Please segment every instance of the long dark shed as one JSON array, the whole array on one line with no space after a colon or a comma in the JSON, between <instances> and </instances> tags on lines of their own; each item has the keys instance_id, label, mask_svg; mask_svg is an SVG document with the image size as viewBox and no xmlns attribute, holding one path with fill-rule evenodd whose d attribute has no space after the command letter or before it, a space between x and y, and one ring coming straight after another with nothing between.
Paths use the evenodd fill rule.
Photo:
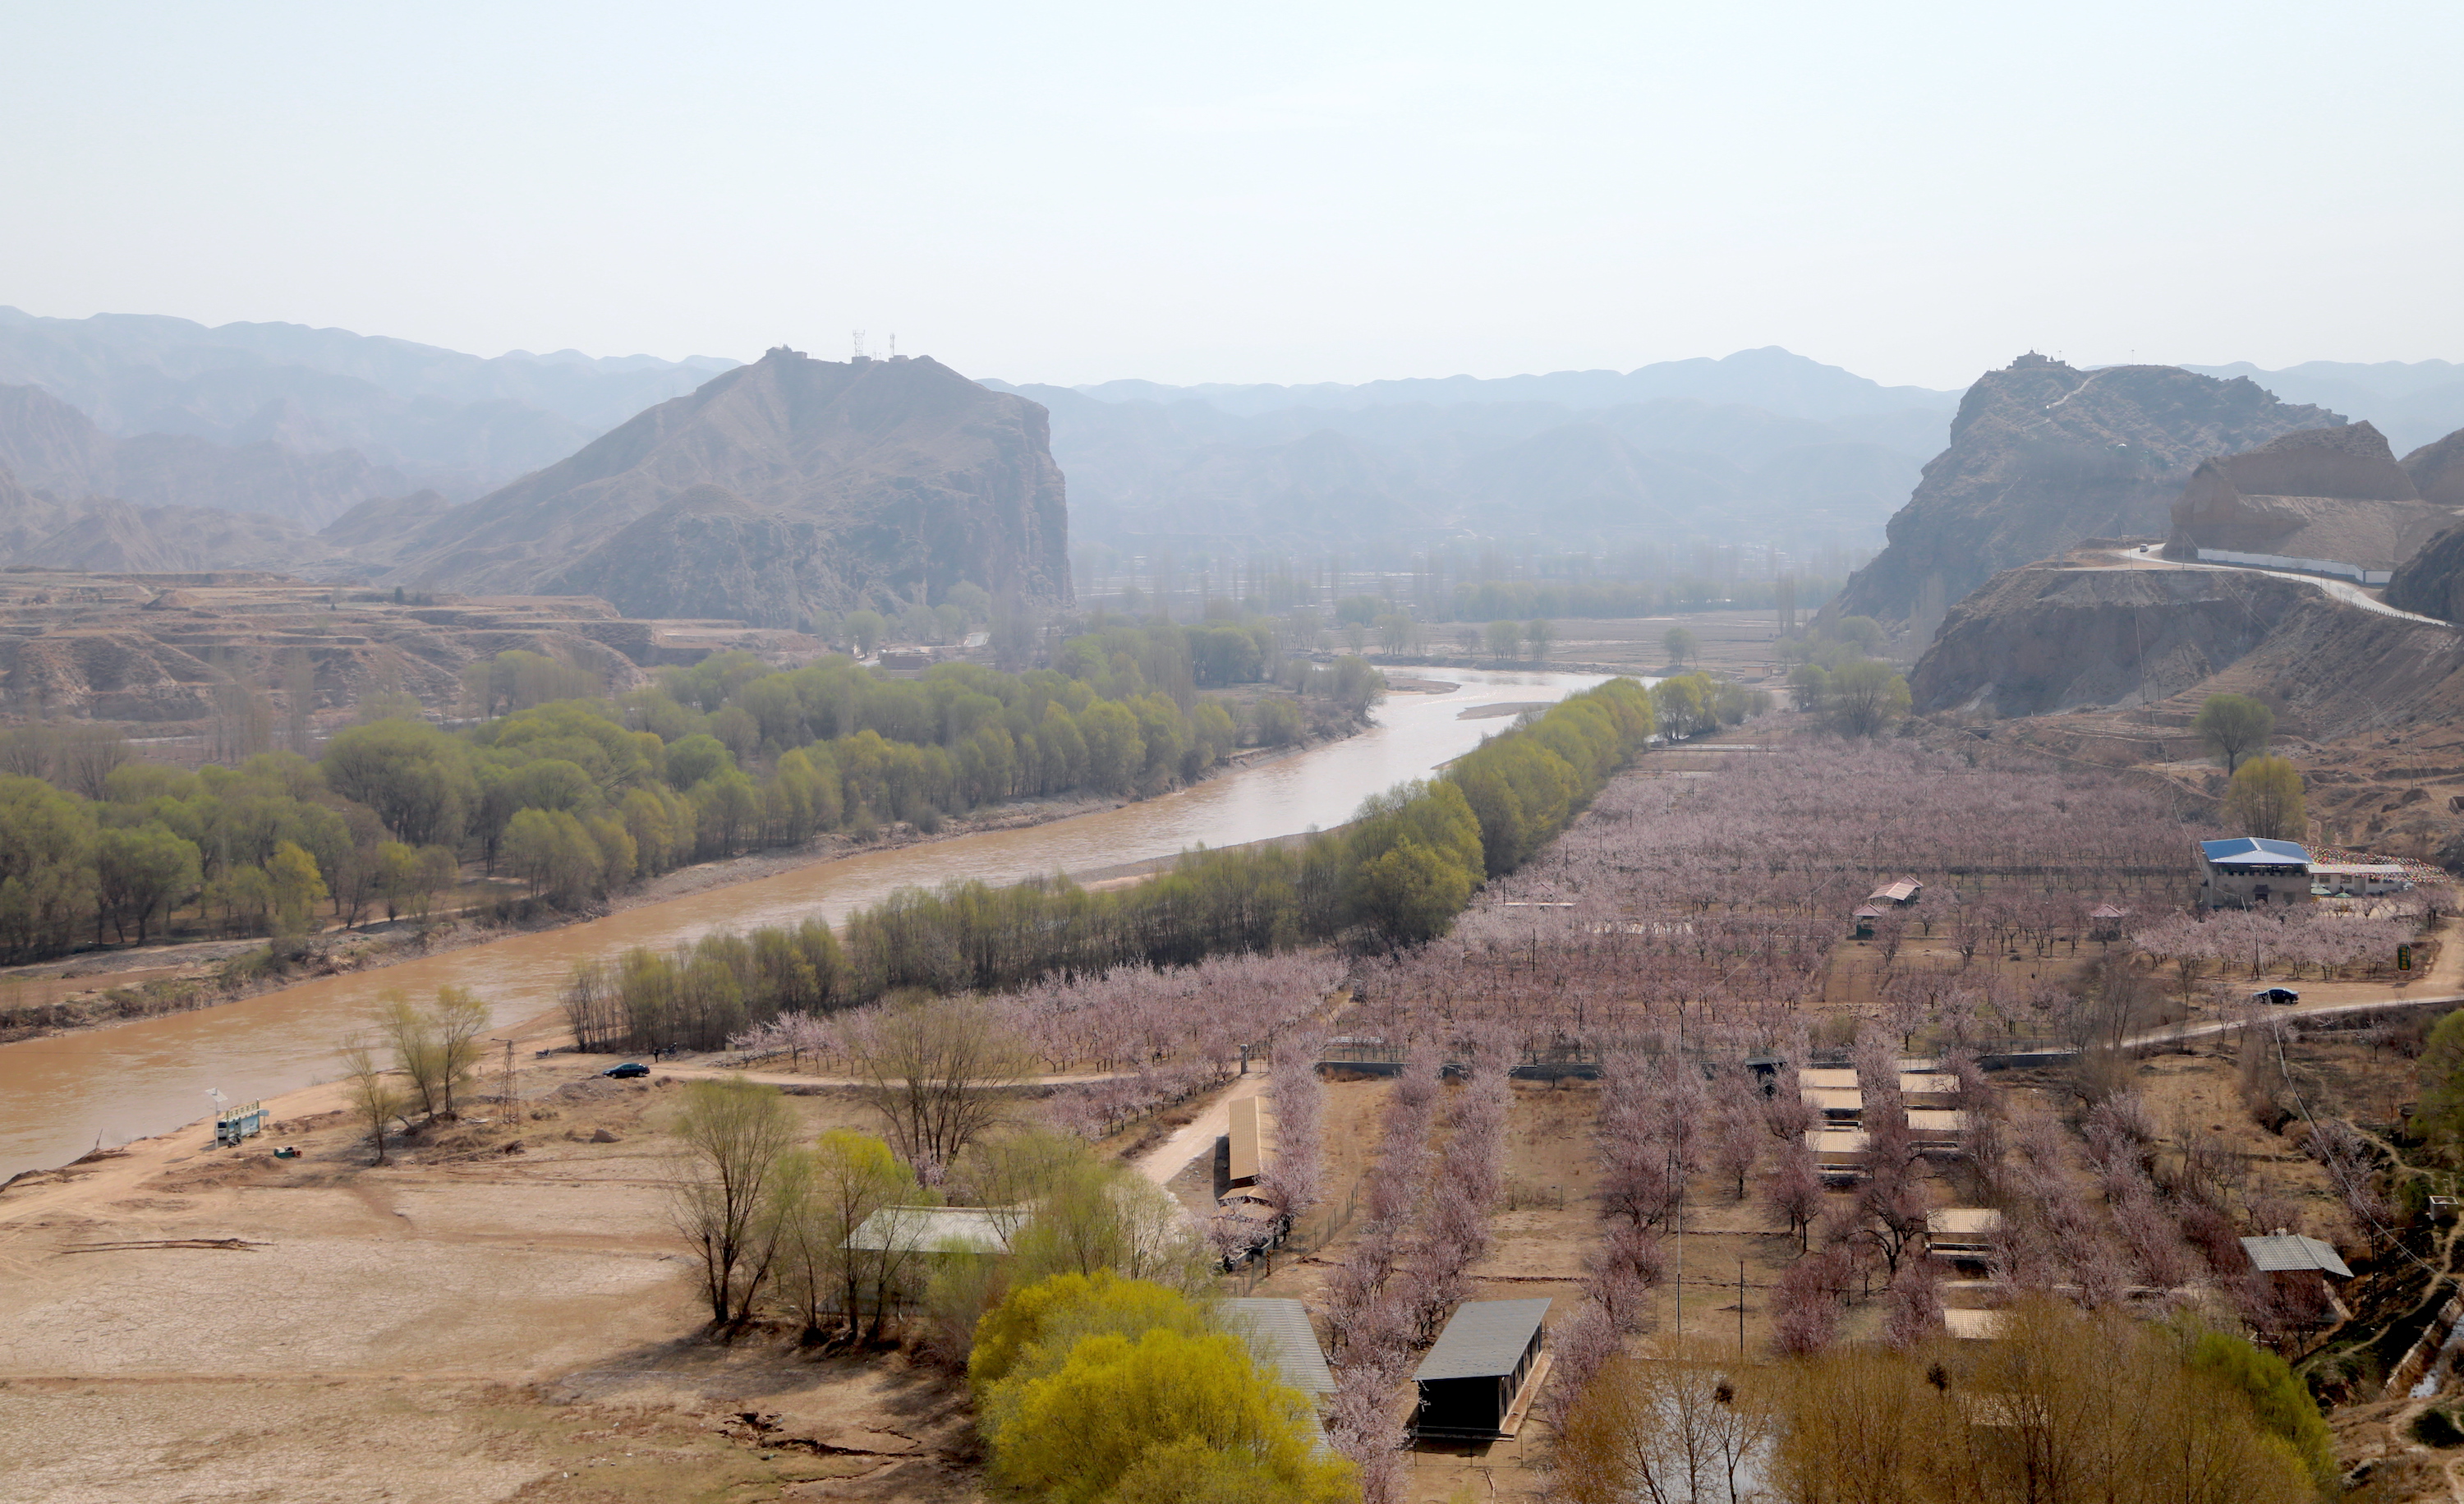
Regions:
<instances>
[{"instance_id":1,"label":"long dark shed","mask_svg":"<svg viewBox=\"0 0 2464 1504\"><path fill-rule=\"evenodd\" d=\"M1498 1437L1514 1401L1544 1348L1549 1298L1467 1302L1460 1306L1416 1373L1419 1399L1414 1424L1415 1434L1435 1439L1479 1439Z\"/></svg>"}]
</instances>

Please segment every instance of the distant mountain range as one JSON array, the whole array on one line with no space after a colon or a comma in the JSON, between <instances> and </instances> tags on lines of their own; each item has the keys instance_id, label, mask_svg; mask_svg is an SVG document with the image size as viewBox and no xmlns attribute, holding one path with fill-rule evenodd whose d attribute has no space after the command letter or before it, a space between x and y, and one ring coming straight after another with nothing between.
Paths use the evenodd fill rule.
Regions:
<instances>
[{"instance_id":1,"label":"distant mountain range","mask_svg":"<svg viewBox=\"0 0 2464 1504\"><path fill-rule=\"evenodd\" d=\"M84 414L114 439L164 434L240 449L267 442L301 455L355 452L370 468L397 472L396 479L465 500L557 460L648 407L688 391L737 362L711 358L668 361L647 356L594 359L569 350L542 356L521 352L487 359L400 340L280 323L234 323L214 327L161 316L99 315L81 320L40 318L0 305L0 384L38 387ZM230 494L203 504L278 512Z\"/></svg>"},{"instance_id":2,"label":"distant mountain range","mask_svg":"<svg viewBox=\"0 0 2464 1504\"><path fill-rule=\"evenodd\" d=\"M1172 387L1126 380L1071 388L984 383L1034 398L1052 411L1053 453L1069 478L1077 535L1131 548L1167 542L1242 539L1269 545L1381 542L1415 546L1466 535L1545 538L1553 547L1651 541L1867 541L1915 483L1925 457L1942 448L1959 393L1883 386L1775 347L1616 371L1386 381L1359 385Z\"/></svg>"},{"instance_id":3,"label":"distant mountain range","mask_svg":"<svg viewBox=\"0 0 2464 1504\"><path fill-rule=\"evenodd\" d=\"M2079 525L2153 524L2181 467L2331 416L2291 411L2311 400L2377 423L2399 446L2464 425L2464 365L2310 364L2236 384L2165 366L2053 375L2037 417L2000 372L1963 394L1881 384L1775 347L1614 370L1285 387L1111 382L1076 388L972 381L932 360L817 362L780 348L758 363L517 353L490 359L346 331L124 316L58 321L0 307L0 564L170 572L246 566L466 591L602 593L635 616L733 616L774 627L967 581L1033 600L1067 600L1070 534L1134 552L1191 543L1395 554L1445 542L1495 540L1555 548L1764 541L1793 548L1875 540L1896 509L1892 549L1859 587L1866 608L1906 621ZM2073 444L2139 444L2129 476L2065 476ZM2008 483L2026 503L1989 507L1966 493Z\"/></svg>"},{"instance_id":4,"label":"distant mountain range","mask_svg":"<svg viewBox=\"0 0 2464 1504\"><path fill-rule=\"evenodd\" d=\"M2431 443L2464 427L2464 365L2437 359L2414 363L2385 362L2368 364L2316 361L2270 371L2248 364L2185 366L2195 372L2226 378L2245 375L2285 401L2327 407L2373 423L2399 454Z\"/></svg>"}]
</instances>

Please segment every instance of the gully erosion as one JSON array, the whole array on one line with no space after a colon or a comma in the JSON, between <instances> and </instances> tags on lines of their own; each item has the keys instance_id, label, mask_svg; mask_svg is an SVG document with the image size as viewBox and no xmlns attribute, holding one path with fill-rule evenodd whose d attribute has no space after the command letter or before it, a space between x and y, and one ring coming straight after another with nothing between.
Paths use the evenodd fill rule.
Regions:
<instances>
[{"instance_id":1,"label":"gully erosion","mask_svg":"<svg viewBox=\"0 0 2464 1504\"><path fill-rule=\"evenodd\" d=\"M235 1102L267 1096L337 1076L336 1043L386 989L423 995L448 984L470 987L487 1001L499 1029L549 1010L576 963L637 947L668 947L721 926L744 929L822 915L834 922L901 887L972 878L1000 883L1053 872L1081 873L1174 854L1193 845L1231 846L1343 823L1365 796L1431 772L1509 722L1463 713L1487 706L1552 700L1601 681L1599 675L1421 671L1462 686L1448 694L1393 694L1377 710L1378 724L1358 736L1238 770L1160 798L1030 828L988 832L823 862L553 930L515 936L362 973L328 977L212 1008L0 1046L0 1175L63 1164L93 1148L165 1132L207 1114L210 1087Z\"/></svg>"}]
</instances>

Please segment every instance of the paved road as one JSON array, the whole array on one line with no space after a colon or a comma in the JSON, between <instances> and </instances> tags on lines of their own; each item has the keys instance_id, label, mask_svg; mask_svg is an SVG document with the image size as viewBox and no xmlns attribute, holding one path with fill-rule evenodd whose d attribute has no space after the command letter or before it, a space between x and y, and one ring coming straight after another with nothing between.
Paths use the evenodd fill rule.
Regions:
<instances>
[{"instance_id":1,"label":"paved road","mask_svg":"<svg viewBox=\"0 0 2464 1504\"><path fill-rule=\"evenodd\" d=\"M2121 568L2204 570L2262 575L2314 587L2340 602L2381 615L2454 630L2455 624L2392 608L2354 584L2327 577L2234 564L2182 562L2161 558L2161 545L2151 544L2109 551Z\"/></svg>"},{"instance_id":2,"label":"paved road","mask_svg":"<svg viewBox=\"0 0 2464 1504\"><path fill-rule=\"evenodd\" d=\"M2260 1017L2296 1023L2318 1019L2338 1018L2423 1007L2464 1006L2464 995L2431 994L2420 996L2397 997L2373 1001L2266 1009ZM2241 1026L2237 1021L2214 1021L2201 1024L2174 1027L2127 1037L2124 1042L2125 1049L2154 1048L2189 1040L2211 1037Z\"/></svg>"}]
</instances>

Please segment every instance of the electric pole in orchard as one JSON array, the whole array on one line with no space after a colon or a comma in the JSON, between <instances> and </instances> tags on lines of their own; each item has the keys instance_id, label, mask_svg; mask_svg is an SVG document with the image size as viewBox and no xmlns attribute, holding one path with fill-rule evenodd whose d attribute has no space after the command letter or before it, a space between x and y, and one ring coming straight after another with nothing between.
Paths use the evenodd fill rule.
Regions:
<instances>
[{"instance_id":1,"label":"electric pole in orchard","mask_svg":"<svg viewBox=\"0 0 2464 1504\"><path fill-rule=\"evenodd\" d=\"M507 1118L514 1117L513 1061L514 1041L509 1038L491 1041L501 1044L504 1051L500 1080L500 1110Z\"/></svg>"}]
</instances>

